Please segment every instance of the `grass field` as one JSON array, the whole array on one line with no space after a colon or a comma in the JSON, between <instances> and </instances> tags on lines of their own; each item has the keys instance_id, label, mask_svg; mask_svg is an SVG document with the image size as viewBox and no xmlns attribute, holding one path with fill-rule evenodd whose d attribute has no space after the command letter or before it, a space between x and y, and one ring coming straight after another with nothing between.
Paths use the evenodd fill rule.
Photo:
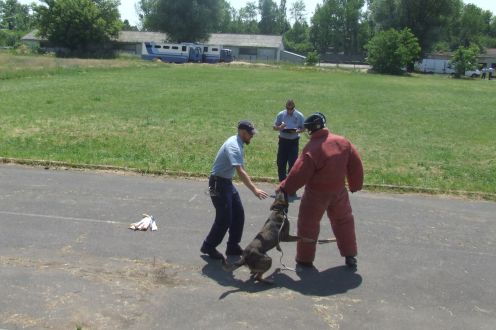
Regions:
<instances>
[{"instance_id":1,"label":"grass field","mask_svg":"<svg viewBox=\"0 0 496 330\"><path fill-rule=\"evenodd\" d=\"M306 115L316 111L325 112L331 130L350 139L358 148L363 158L367 186L386 185L434 189L441 193L463 191L489 199L496 199L496 81L456 80L441 76L396 77L367 74L353 71L312 69L287 66L199 65L175 65L127 60L85 61L15 56L0 54L0 157L58 161L74 164L93 164L119 166L154 172L186 172L207 176L219 146L234 132L237 121L246 118L254 122L260 132L246 149L246 167L251 176L277 178L275 156L278 137L271 127L276 114L283 106L287 98L293 98L298 108Z\"/></svg>"}]
</instances>

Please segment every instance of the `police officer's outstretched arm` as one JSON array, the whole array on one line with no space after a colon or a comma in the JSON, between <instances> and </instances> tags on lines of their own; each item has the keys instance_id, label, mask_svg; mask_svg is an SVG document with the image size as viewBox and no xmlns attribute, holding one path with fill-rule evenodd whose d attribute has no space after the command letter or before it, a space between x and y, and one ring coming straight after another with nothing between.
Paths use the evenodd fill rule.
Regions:
<instances>
[{"instance_id":1,"label":"police officer's outstretched arm","mask_svg":"<svg viewBox=\"0 0 496 330\"><path fill-rule=\"evenodd\" d=\"M235 166L238 175L241 180L253 193L256 196L260 199L264 199L268 197L269 196L266 192L262 190L257 188L253 183L248 175L244 169L243 166L239 165Z\"/></svg>"}]
</instances>

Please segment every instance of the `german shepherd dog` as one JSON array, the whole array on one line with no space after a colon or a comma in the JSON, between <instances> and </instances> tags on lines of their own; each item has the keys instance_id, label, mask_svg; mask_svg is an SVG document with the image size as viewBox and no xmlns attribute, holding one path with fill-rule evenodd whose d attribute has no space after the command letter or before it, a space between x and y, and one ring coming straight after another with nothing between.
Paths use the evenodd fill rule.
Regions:
<instances>
[{"instance_id":1,"label":"german shepherd dog","mask_svg":"<svg viewBox=\"0 0 496 330\"><path fill-rule=\"evenodd\" d=\"M262 275L272 267L272 258L265 253L275 247L281 252L279 242L294 242L303 239L297 236L293 236L289 234L290 228L290 224L287 215L288 201L284 192L280 191L276 193L275 200L270 208L271 213L261 230L247 247L243 251L241 259L230 265L226 260L223 267L224 271L233 271L244 265L250 269L251 273L251 278L261 282L270 282L262 278Z\"/></svg>"}]
</instances>

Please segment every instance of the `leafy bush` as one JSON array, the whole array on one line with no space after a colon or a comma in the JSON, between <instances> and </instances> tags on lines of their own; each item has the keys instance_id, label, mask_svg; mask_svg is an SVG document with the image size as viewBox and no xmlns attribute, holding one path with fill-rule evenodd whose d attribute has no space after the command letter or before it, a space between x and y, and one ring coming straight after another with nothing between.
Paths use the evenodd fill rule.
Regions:
<instances>
[{"instance_id":1,"label":"leafy bush","mask_svg":"<svg viewBox=\"0 0 496 330\"><path fill-rule=\"evenodd\" d=\"M31 48L24 44L22 44L15 48L14 53L17 55L27 55L31 54Z\"/></svg>"},{"instance_id":2,"label":"leafy bush","mask_svg":"<svg viewBox=\"0 0 496 330\"><path fill-rule=\"evenodd\" d=\"M292 52L299 54L305 54L313 50L313 46L308 42L296 43L292 41L287 39L285 35L283 38L284 46L284 48L289 51Z\"/></svg>"},{"instance_id":3,"label":"leafy bush","mask_svg":"<svg viewBox=\"0 0 496 330\"><path fill-rule=\"evenodd\" d=\"M315 66L319 61L319 56L317 52L315 51L308 53L306 61L306 65L313 66Z\"/></svg>"},{"instance_id":4,"label":"leafy bush","mask_svg":"<svg viewBox=\"0 0 496 330\"><path fill-rule=\"evenodd\" d=\"M466 70L472 70L476 68L478 64L477 56L480 51L478 45L472 45L469 47L459 47L454 53L450 63L455 69L455 77L458 78L464 75Z\"/></svg>"},{"instance_id":5,"label":"leafy bush","mask_svg":"<svg viewBox=\"0 0 496 330\"><path fill-rule=\"evenodd\" d=\"M372 38L366 46L368 53L367 61L372 66L374 71L381 73L392 74L402 74L404 69L418 58L420 53L420 46L418 40L408 28L399 31L392 29L380 32Z\"/></svg>"},{"instance_id":6,"label":"leafy bush","mask_svg":"<svg viewBox=\"0 0 496 330\"><path fill-rule=\"evenodd\" d=\"M19 31L15 30L0 30L0 46L4 46L13 47L19 44L22 36L23 36L24 32Z\"/></svg>"},{"instance_id":7,"label":"leafy bush","mask_svg":"<svg viewBox=\"0 0 496 330\"><path fill-rule=\"evenodd\" d=\"M313 47L310 42L308 32L309 29L306 23L301 23L297 21L290 30L287 31L283 36L283 40L285 48L290 51L300 54L305 54L312 51Z\"/></svg>"},{"instance_id":8,"label":"leafy bush","mask_svg":"<svg viewBox=\"0 0 496 330\"><path fill-rule=\"evenodd\" d=\"M46 52L38 46L32 46L28 45L21 43L23 44L18 44L12 49L11 54L16 55L36 55L45 54Z\"/></svg>"}]
</instances>

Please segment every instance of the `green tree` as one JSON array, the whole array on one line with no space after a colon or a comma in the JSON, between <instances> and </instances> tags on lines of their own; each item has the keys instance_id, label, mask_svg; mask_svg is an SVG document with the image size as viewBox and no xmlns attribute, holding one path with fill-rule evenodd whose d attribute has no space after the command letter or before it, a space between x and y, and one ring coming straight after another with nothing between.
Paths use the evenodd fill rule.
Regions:
<instances>
[{"instance_id":1,"label":"green tree","mask_svg":"<svg viewBox=\"0 0 496 330\"><path fill-rule=\"evenodd\" d=\"M496 16L493 16L490 21L489 27L488 29L488 33L485 37L484 43L486 47L491 48L496 48Z\"/></svg>"},{"instance_id":2,"label":"green tree","mask_svg":"<svg viewBox=\"0 0 496 330\"><path fill-rule=\"evenodd\" d=\"M243 29L243 23L240 17L239 11L234 8L225 1L224 1L226 5L221 5L221 15L220 13L221 18L218 25L217 31L220 33L242 33Z\"/></svg>"},{"instance_id":3,"label":"green tree","mask_svg":"<svg viewBox=\"0 0 496 330\"><path fill-rule=\"evenodd\" d=\"M210 33L214 31L218 25L221 12L221 0L151 0L149 2L145 1L149 12L143 19L144 28L148 30L166 32L171 42L194 42L207 40Z\"/></svg>"},{"instance_id":4,"label":"green tree","mask_svg":"<svg viewBox=\"0 0 496 330\"><path fill-rule=\"evenodd\" d=\"M291 28L290 24L287 18L287 15L286 0L280 0L280 3L278 9L277 7L276 22L276 29L275 33L281 35L283 34Z\"/></svg>"},{"instance_id":5,"label":"green tree","mask_svg":"<svg viewBox=\"0 0 496 330\"><path fill-rule=\"evenodd\" d=\"M343 25L342 20L342 14L339 10L337 0L330 0L321 5L317 5L315 12L311 20L311 25L309 33L311 42L316 50L321 54L324 54L329 51L337 53L343 50L342 41L342 29Z\"/></svg>"},{"instance_id":6,"label":"green tree","mask_svg":"<svg viewBox=\"0 0 496 330\"><path fill-rule=\"evenodd\" d=\"M368 56L367 61L373 68L373 70L379 73L394 74L401 74L406 67L417 59L420 53L420 47L418 40L408 28L401 31L391 29L377 33L369 42L366 47L368 51Z\"/></svg>"},{"instance_id":7,"label":"green tree","mask_svg":"<svg viewBox=\"0 0 496 330\"><path fill-rule=\"evenodd\" d=\"M489 29L489 36L494 37L496 37L496 16L493 16L491 19Z\"/></svg>"},{"instance_id":8,"label":"green tree","mask_svg":"<svg viewBox=\"0 0 496 330\"><path fill-rule=\"evenodd\" d=\"M13 47L17 46L20 42L20 40L25 33L21 31L13 30L1 29L0 32L0 46L6 46Z\"/></svg>"},{"instance_id":9,"label":"green tree","mask_svg":"<svg viewBox=\"0 0 496 330\"><path fill-rule=\"evenodd\" d=\"M362 13L362 8L364 7L365 1L363 0L346 0L344 3L345 26L344 29L345 34L344 51L347 54L357 54L361 53L364 45L366 41L361 39L362 35L361 32L363 24L364 13Z\"/></svg>"},{"instance_id":10,"label":"green tree","mask_svg":"<svg viewBox=\"0 0 496 330\"><path fill-rule=\"evenodd\" d=\"M121 30L124 31L139 31L138 27L130 25L130 22L126 19L122 22L121 26Z\"/></svg>"},{"instance_id":11,"label":"green tree","mask_svg":"<svg viewBox=\"0 0 496 330\"><path fill-rule=\"evenodd\" d=\"M302 23L301 22L305 21L306 17L306 8L305 4L303 0L296 0L291 4L290 11L291 19L292 19L294 23L298 22Z\"/></svg>"},{"instance_id":12,"label":"green tree","mask_svg":"<svg viewBox=\"0 0 496 330\"><path fill-rule=\"evenodd\" d=\"M468 47L473 44L477 45L481 48L483 47L482 40L483 36L489 33L491 14L489 11L485 11L473 4L466 4L463 8L459 24L459 29L457 37L460 46Z\"/></svg>"},{"instance_id":13,"label":"green tree","mask_svg":"<svg viewBox=\"0 0 496 330\"><path fill-rule=\"evenodd\" d=\"M319 61L319 55L317 52L313 51L307 54L307 58L305 62L306 65L311 66L315 66Z\"/></svg>"},{"instance_id":14,"label":"green tree","mask_svg":"<svg viewBox=\"0 0 496 330\"><path fill-rule=\"evenodd\" d=\"M27 31L31 29L33 25L34 21L34 17L32 13L32 9L30 5L25 5L21 4L16 0L0 0L0 29L14 30L21 31Z\"/></svg>"},{"instance_id":15,"label":"green tree","mask_svg":"<svg viewBox=\"0 0 496 330\"><path fill-rule=\"evenodd\" d=\"M109 42L113 37L117 37L121 26L120 15L118 10L119 0L42 0L47 6L41 5L35 8L39 18L39 35L46 38L56 46L66 47L73 55L93 56L96 52L101 51L105 44Z\"/></svg>"},{"instance_id":16,"label":"green tree","mask_svg":"<svg viewBox=\"0 0 496 330\"><path fill-rule=\"evenodd\" d=\"M305 15L306 10L305 3L301 0L297 0L292 3L290 10L291 18L294 22L292 26L283 36L283 41L286 49L293 52L300 54L306 54L315 50L310 42L309 34L310 29L305 19L306 13Z\"/></svg>"},{"instance_id":17,"label":"green tree","mask_svg":"<svg viewBox=\"0 0 496 330\"><path fill-rule=\"evenodd\" d=\"M261 18L258 24L259 30L261 34L266 34L268 35L277 33L277 24L276 20L278 13L278 8L276 4L271 0L259 0L259 4L258 8L260 13Z\"/></svg>"},{"instance_id":18,"label":"green tree","mask_svg":"<svg viewBox=\"0 0 496 330\"><path fill-rule=\"evenodd\" d=\"M215 31L221 33L231 33L236 32L235 23L234 24L236 17L237 13L236 9L231 6L226 0L220 0L220 11L219 20L216 26Z\"/></svg>"},{"instance_id":19,"label":"green tree","mask_svg":"<svg viewBox=\"0 0 496 330\"><path fill-rule=\"evenodd\" d=\"M140 26L142 30L147 31L147 28L146 21L152 14L157 4L157 0L139 0L135 5L136 12L137 12L140 23Z\"/></svg>"},{"instance_id":20,"label":"green tree","mask_svg":"<svg viewBox=\"0 0 496 330\"><path fill-rule=\"evenodd\" d=\"M238 32L245 33L249 33L254 34L259 33L258 20L257 22L258 13L257 15L258 8L255 2L251 1L246 3L245 7L241 8L239 12L239 21L240 31Z\"/></svg>"},{"instance_id":21,"label":"green tree","mask_svg":"<svg viewBox=\"0 0 496 330\"><path fill-rule=\"evenodd\" d=\"M356 54L360 53L364 42L360 40L360 28L363 15L361 11L365 3L364 0L327 0L322 5L318 5L311 21L312 25L310 29L310 39L315 48L321 53L330 51L334 53Z\"/></svg>"},{"instance_id":22,"label":"green tree","mask_svg":"<svg viewBox=\"0 0 496 330\"><path fill-rule=\"evenodd\" d=\"M292 52L300 54L306 54L313 51L313 47L309 40L309 27L305 20L301 22L297 21L293 25L290 30L286 32L283 36L283 41L286 49Z\"/></svg>"},{"instance_id":23,"label":"green tree","mask_svg":"<svg viewBox=\"0 0 496 330\"><path fill-rule=\"evenodd\" d=\"M462 0L375 0L371 4L372 17L376 28L380 31L392 28L399 30L405 28L409 28L418 39L423 53L429 52L434 44L443 38L443 33L449 26L450 22L456 14L458 6Z\"/></svg>"},{"instance_id":24,"label":"green tree","mask_svg":"<svg viewBox=\"0 0 496 330\"><path fill-rule=\"evenodd\" d=\"M369 8L372 20L374 22L374 26L377 30L377 32L393 28L397 29L401 26L400 17L400 4L399 0L373 0L370 5Z\"/></svg>"},{"instance_id":25,"label":"green tree","mask_svg":"<svg viewBox=\"0 0 496 330\"><path fill-rule=\"evenodd\" d=\"M467 70L472 70L476 68L478 64L477 59L479 52L479 47L476 45L472 45L468 47L461 46L457 49L453 55L450 63L455 69L455 77L459 78L464 75Z\"/></svg>"},{"instance_id":26,"label":"green tree","mask_svg":"<svg viewBox=\"0 0 496 330\"><path fill-rule=\"evenodd\" d=\"M490 11L482 9L472 4L465 5L461 0L453 0L453 8L455 8L448 25L441 30L441 37L431 50L436 51L440 49L445 49L448 44L447 50L455 50L462 46L467 47L473 44L477 44L481 50L486 47L492 48L496 46L496 42L491 34L491 24L493 19L493 15Z\"/></svg>"}]
</instances>

